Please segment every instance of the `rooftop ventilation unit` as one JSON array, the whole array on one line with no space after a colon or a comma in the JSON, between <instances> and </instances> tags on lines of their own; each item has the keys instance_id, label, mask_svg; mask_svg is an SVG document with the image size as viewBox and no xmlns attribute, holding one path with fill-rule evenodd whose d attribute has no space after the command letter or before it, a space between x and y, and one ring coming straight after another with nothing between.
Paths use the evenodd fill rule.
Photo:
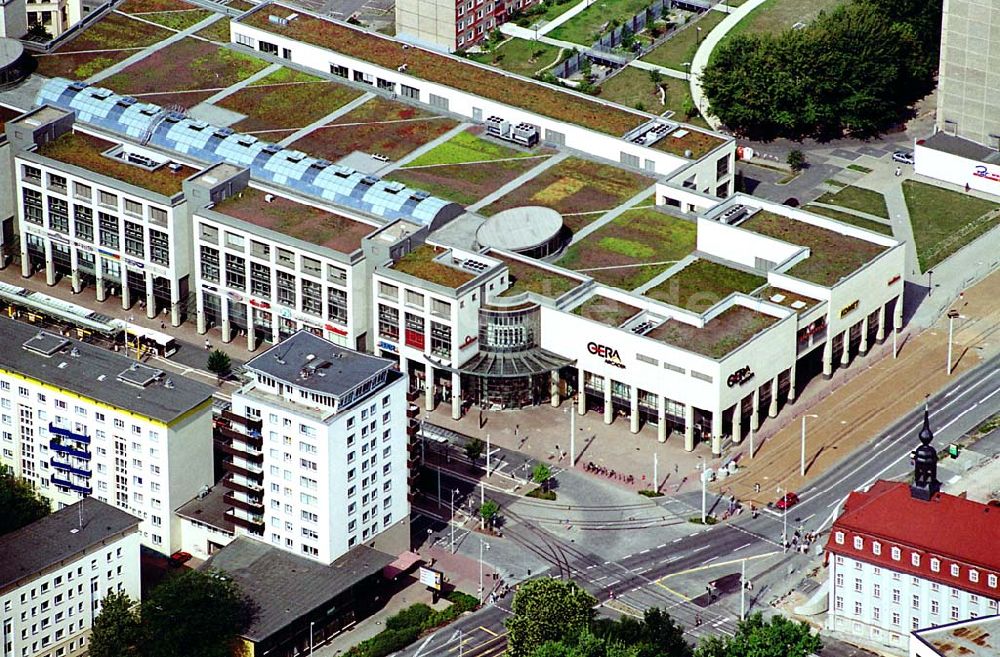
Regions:
<instances>
[{"instance_id":1,"label":"rooftop ventilation unit","mask_svg":"<svg viewBox=\"0 0 1000 657\"><path fill-rule=\"evenodd\" d=\"M412 194L412 198L419 201L429 198L430 194L428 192L421 190L417 190Z\"/></svg>"},{"instance_id":2,"label":"rooftop ventilation unit","mask_svg":"<svg viewBox=\"0 0 1000 657\"><path fill-rule=\"evenodd\" d=\"M634 334L638 335L642 335L646 333L655 327L655 323L649 320L644 320L631 327L630 331Z\"/></svg>"},{"instance_id":3,"label":"rooftop ventilation unit","mask_svg":"<svg viewBox=\"0 0 1000 657\"><path fill-rule=\"evenodd\" d=\"M270 23L282 26L287 26L289 22L287 18L286 18L271 14L268 16L268 20Z\"/></svg>"},{"instance_id":4,"label":"rooftop ventilation unit","mask_svg":"<svg viewBox=\"0 0 1000 657\"><path fill-rule=\"evenodd\" d=\"M81 91L86 88L87 88L88 84L84 82L80 81L73 81L68 85L68 89L75 91Z\"/></svg>"},{"instance_id":5,"label":"rooftop ventilation unit","mask_svg":"<svg viewBox=\"0 0 1000 657\"><path fill-rule=\"evenodd\" d=\"M460 264L462 268L477 274L481 274L489 269L489 266L483 262L467 259Z\"/></svg>"},{"instance_id":6,"label":"rooftop ventilation unit","mask_svg":"<svg viewBox=\"0 0 1000 657\"><path fill-rule=\"evenodd\" d=\"M138 102L134 97L120 97L117 102L117 104L124 107L128 107L136 104Z\"/></svg>"},{"instance_id":7,"label":"rooftop ventilation unit","mask_svg":"<svg viewBox=\"0 0 1000 657\"><path fill-rule=\"evenodd\" d=\"M720 222L729 225L733 225L741 220L749 214L749 209L744 204L734 204L723 212L720 217Z\"/></svg>"},{"instance_id":8,"label":"rooftop ventilation unit","mask_svg":"<svg viewBox=\"0 0 1000 657\"><path fill-rule=\"evenodd\" d=\"M133 363L125 370L118 374L118 380L127 384L143 388L162 377L165 373L161 370L138 363Z\"/></svg>"},{"instance_id":9,"label":"rooftop ventilation unit","mask_svg":"<svg viewBox=\"0 0 1000 657\"><path fill-rule=\"evenodd\" d=\"M379 178L374 176L369 175L362 178L360 182L362 184L371 186L379 182Z\"/></svg>"},{"instance_id":10,"label":"rooftop ventilation unit","mask_svg":"<svg viewBox=\"0 0 1000 657\"><path fill-rule=\"evenodd\" d=\"M70 341L60 336L49 333L40 330L37 334L23 343L23 347L29 350L44 356L49 357L60 351L65 347L70 344Z\"/></svg>"},{"instance_id":11,"label":"rooftop ventilation unit","mask_svg":"<svg viewBox=\"0 0 1000 657\"><path fill-rule=\"evenodd\" d=\"M225 138L235 133L233 129L225 127L217 129L214 134L220 137Z\"/></svg>"},{"instance_id":12,"label":"rooftop ventilation unit","mask_svg":"<svg viewBox=\"0 0 1000 657\"><path fill-rule=\"evenodd\" d=\"M396 70L399 72L404 73L406 72L408 67L406 63L399 65Z\"/></svg>"}]
</instances>

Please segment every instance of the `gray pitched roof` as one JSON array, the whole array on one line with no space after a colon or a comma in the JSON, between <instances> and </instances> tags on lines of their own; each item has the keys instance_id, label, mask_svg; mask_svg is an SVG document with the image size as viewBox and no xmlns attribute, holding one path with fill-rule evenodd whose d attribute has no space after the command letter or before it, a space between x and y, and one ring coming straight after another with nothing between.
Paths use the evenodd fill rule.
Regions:
<instances>
[{"instance_id":1,"label":"gray pitched roof","mask_svg":"<svg viewBox=\"0 0 1000 657\"><path fill-rule=\"evenodd\" d=\"M253 369L295 386L322 393L340 396L383 371L394 367L393 361L347 349L303 329L244 364L246 368ZM315 368L315 373L305 379L301 373L310 367Z\"/></svg>"},{"instance_id":2,"label":"gray pitched roof","mask_svg":"<svg viewBox=\"0 0 1000 657\"><path fill-rule=\"evenodd\" d=\"M20 529L0 537L0 590L4 590L13 584L71 557L96 544L130 528L137 528L140 519L94 498L89 497L66 507Z\"/></svg>"},{"instance_id":3,"label":"gray pitched roof","mask_svg":"<svg viewBox=\"0 0 1000 657\"><path fill-rule=\"evenodd\" d=\"M147 374L151 376L159 371L125 356L93 345L45 331L5 317L0 317L0 335L4 335L4 348L0 349L0 368L27 376L59 388L166 423L171 422L188 411L210 399L214 391L212 387L180 376L162 376L144 386L119 380L121 374L139 384ZM37 348L25 348L25 342ZM165 383L169 377L172 387Z\"/></svg>"},{"instance_id":4,"label":"gray pitched roof","mask_svg":"<svg viewBox=\"0 0 1000 657\"><path fill-rule=\"evenodd\" d=\"M237 537L234 541L215 554L202 566L227 572L256 606L257 615L248 628L242 633L245 638L258 642L265 640L302 616L318 608L363 579L378 572L394 561L394 557L363 545L356 547L329 566L246 537Z\"/></svg>"}]
</instances>

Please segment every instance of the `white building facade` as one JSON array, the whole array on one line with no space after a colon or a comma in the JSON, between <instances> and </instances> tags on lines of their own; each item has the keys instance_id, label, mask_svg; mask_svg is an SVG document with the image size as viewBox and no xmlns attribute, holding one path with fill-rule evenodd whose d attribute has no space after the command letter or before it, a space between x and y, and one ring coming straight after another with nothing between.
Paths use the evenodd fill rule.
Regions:
<instances>
[{"instance_id":1,"label":"white building facade","mask_svg":"<svg viewBox=\"0 0 1000 657\"><path fill-rule=\"evenodd\" d=\"M104 349L37 330L4 317L0 323L9 342L0 359L0 442L2 461L59 509L89 495L141 518L140 535L143 544L166 555L180 548L179 522L171 512L212 482L211 388L186 379L169 380L164 373Z\"/></svg>"},{"instance_id":2,"label":"white building facade","mask_svg":"<svg viewBox=\"0 0 1000 657\"><path fill-rule=\"evenodd\" d=\"M139 519L88 498L1 538L6 564L0 571L0 641L5 657L74 657L87 654L88 639L94 619L100 612L102 598L113 592L125 593L137 601L140 597L140 539L137 529ZM24 567L15 573L15 566Z\"/></svg>"},{"instance_id":3,"label":"white building facade","mask_svg":"<svg viewBox=\"0 0 1000 657\"><path fill-rule=\"evenodd\" d=\"M345 349L303 330L246 363L250 381L233 395L233 406L228 416L231 459L223 464L228 473L222 484L231 490L226 518L236 524L237 534L248 534L277 547L329 564L361 543L395 555L409 548L408 449L405 378L390 361Z\"/></svg>"}]
</instances>

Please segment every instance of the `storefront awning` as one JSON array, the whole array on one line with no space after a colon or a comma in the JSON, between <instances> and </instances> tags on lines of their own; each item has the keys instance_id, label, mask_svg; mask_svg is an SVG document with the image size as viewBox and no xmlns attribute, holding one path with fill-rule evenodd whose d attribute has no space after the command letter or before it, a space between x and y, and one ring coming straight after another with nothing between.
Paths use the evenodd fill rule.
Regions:
<instances>
[{"instance_id":1,"label":"storefront awning","mask_svg":"<svg viewBox=\"0 0 1000 657\"><path fill-rule=\"evenodd\" d=\"M501 353L481 352L460 368L461 373L474 376L493 378L521 377L550 372L572 364L574 361L540 348L512 353Z\"/></svg>"}]
</instances>

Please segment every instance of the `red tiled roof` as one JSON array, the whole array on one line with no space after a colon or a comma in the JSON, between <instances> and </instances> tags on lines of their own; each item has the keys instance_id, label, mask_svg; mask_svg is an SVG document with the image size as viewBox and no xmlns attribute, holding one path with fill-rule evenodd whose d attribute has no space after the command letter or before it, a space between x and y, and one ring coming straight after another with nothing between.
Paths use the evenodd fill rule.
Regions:
<instances>
[{"instance_id":1,"label":"red tiled roof","mask_svg":"<svg viewBox=\"0 0 1000 657\"><path fill-rule=\"evenodd\" d=\"M927 502L911 497L908 483L878 481L866 492L854 492L848 497L844 511L834 524L827 545L827 551L993 598L1000 599L1000 589L995 578L993 587L989 585L989 575L1000 576L1000 509L952 495L940 493ZM938 572L931 571L932 557L941 560ZM900 559L892 559L892 547L900 547ZM958 577L951 576L952 564L957 564L960 568ZM855 548L854 536L863 538L862 548ZM970 570L978 571L978 583L970 580ZM881 552L876 556L873 546L874 541L881 543ZM920 554L919 565L913 565L912 556L914 552ZM838 533L843 533L843 543L837 543Z\"/></svg>"}]
</instances>

